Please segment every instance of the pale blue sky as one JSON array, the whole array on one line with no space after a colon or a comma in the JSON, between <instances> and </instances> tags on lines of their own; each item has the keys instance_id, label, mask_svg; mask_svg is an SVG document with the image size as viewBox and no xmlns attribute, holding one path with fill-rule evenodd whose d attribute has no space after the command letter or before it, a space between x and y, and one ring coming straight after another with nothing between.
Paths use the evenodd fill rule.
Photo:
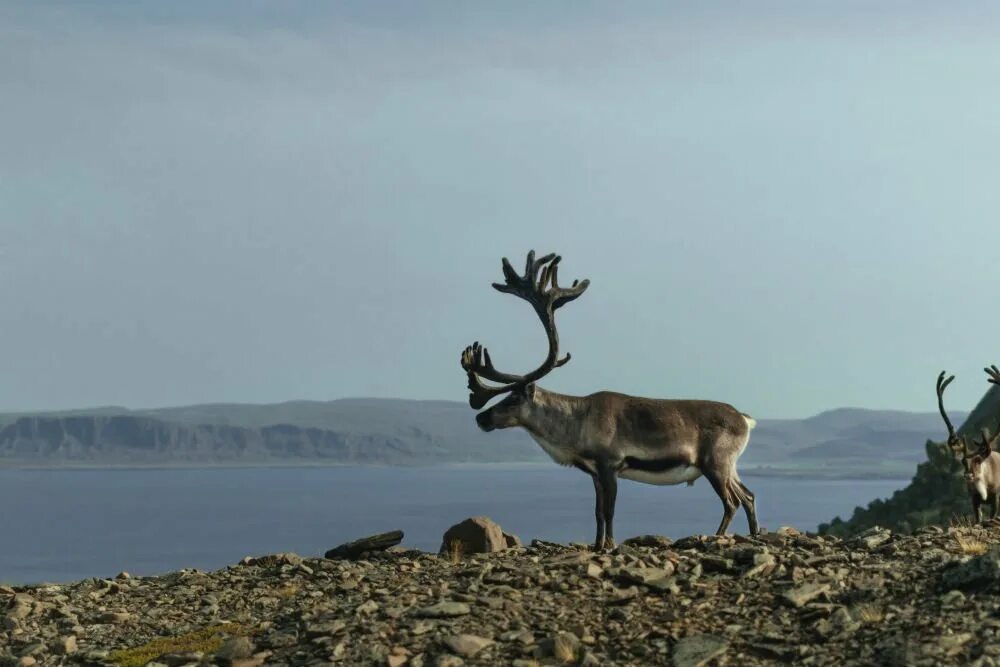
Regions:
<instances>
[{"instance_id":1,"label":"pale blue sky","mask_svg":"<svg viewBox=\"0 0 1000 667\"><path fill-rule=\"evenodd\" d=\"M1000 360L1000 17L994 5L966 3L741 3L333 3L321 12L296 3L0 2L0 340L6 353L0 390L0 411L116 404L143 407L214 401L261 402L358 396L465 399L459 351L475 339L487 343L501 368L526 371L545 355L544 337L528 306L488 287L500 277L500 255L520 261L528 248L563 253L563 277L590 277L590 291L558 313L563 346L575 359L540 384L570 394L612 389L644 396L718 398L760 417L802 416L840 406L934 410L934 377L943 367L958 374L950 406L969 409L987 387L981 367Z\"/></svg>"}]
</instances>

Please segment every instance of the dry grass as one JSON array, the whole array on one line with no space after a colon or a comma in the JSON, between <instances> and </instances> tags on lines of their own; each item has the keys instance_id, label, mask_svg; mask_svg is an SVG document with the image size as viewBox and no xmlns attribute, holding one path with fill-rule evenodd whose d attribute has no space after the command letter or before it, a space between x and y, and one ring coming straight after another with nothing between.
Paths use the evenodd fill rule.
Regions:
<instances>
[{"instance_id":1,"label":"dry grass","mask_svg":"<svg viewBox=\"0 0 1000 667\"><path fill-rule=\"evenodd\" d=\"M464 554L464 547L461 541L462 540L454 539L449 542L448 549L448 553L451 564L457 564L461 561Z\"/></svg>"},{"instance_id":2,"label":"dry grass","mask_svg":"<svg viewBox=\"0 0 1000 667\"><path fill-rule=\"evenodd\" d=\"M219 649L227 638L241 636L250 636L254 630L248 626L239 624L219 624L181 635L156 638L141 646L113 651L108 658L110 662L123 667L140 667L161 655L168 653L197 652L212 653Z\"/></svg>"},{"instance_id":3,"label":"dry grass","mask_svg":"<svg viewBox=\"0 0 1000 667\"><path fill-rule=\"evenodd\" d=\"M960 552L966 555L978 555L986 553L989 547L987 543L977 538L960 534L955 534L955 540Z\"/></svg>"},{"instance_id":4,"label":"dry grass","mask_svg":"<svg viewBox=\"0 0 1000 667\"><path fill-rule=\"evenodd\" d=\"M560 662L566 664L576 662L577 658L575 642L564 634L561 633L555 637L553 645L553 656Z\"/></svg>"}]
</instances>

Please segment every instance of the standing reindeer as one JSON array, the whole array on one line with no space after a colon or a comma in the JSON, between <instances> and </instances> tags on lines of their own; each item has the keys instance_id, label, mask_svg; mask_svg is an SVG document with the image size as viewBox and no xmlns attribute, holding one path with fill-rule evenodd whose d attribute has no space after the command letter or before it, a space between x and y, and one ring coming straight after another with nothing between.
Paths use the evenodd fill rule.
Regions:
<instances>
[{"instance_id":1,"label":"standing reindeer","mask_svg":"<svg viewBox=\"0 0 1000 667\"><path fill-rule=\"evenodd\" d=\"M476 422L483 431L522 426L552 459L561 465L574 466L591 476L595 487L596 549L614 548L613 525L618 477L655 485L691 484L704 474L723 502L724 514L716 534L724 534L740 504L745 510L751 535L759 534L754 495L739 479L735 463L747 445L755 420L725 403L700 400L667 400L635 397L611 392L600 392L586 396L564 395L542 389L535 382L570 360L570 354L560 359L554 311L579 297L588 288L589 280L575 281L571 287L558 286L559 257L551 253L536 260L533 250L528 253L524 276L518 276L506 258L501 261L506 283L494 283L493 288L528 301L541 321L548 339L548 355L539 367L523 376L495 370L488 351L477 342L465 349L460 362L467 374L470 406L478 411L495 397L506 394L502 401L476 415ZM484 385L483 379L502 385Z\"/></svg>"},{"instance_id":2,"label":"standing reindeer","mask_svg":"<svg viewBox=\"0 0 1000 667\"><path fill-rule=\"evenodd\" d=\"M964 437L957 434L945 411L943 404L943 393L955 376L949 376L946 380L944 370L937 379L937 391L939 410L945 422L948 432L948 446L961 461L964 469L964 479L969 493L976 522L982 521L982 503L990 502L990 518L996 518L1000 510L1000 454L992 449L1000 436L1000 426L996 434L991 437L987 428L983 427L977 448L970 449ZM989 375L988 382L1000 385L1000 370L994 365L983 370Z\"/></svg>"}]
</instances>

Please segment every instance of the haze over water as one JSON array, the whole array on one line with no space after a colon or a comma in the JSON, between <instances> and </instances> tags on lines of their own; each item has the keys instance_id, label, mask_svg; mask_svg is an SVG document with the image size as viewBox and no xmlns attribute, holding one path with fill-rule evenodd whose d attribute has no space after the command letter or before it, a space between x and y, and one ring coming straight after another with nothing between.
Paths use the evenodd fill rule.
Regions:
<instances>
[{"instance_id":1,"label":"haze over water","mask_svg":"<svg viewBox=\"0 0 1000 667\"><path fill-rule=\"evenodd\" d=\"M161 574L182 568L217 569L237 562L244 556L289 551L313 557L344 541L397 528L405 531L404 545L435 552L447 527L471 515L488 515L527 543L534 538L564 542L593 540L593 483L580 472L545 464L422 467L363 467L124 470L0 470L0 533L5 541L0 552L0 581L9 583L64 582L89 577L110 577L123 570L135 575ZM877 497L885 497L906 484L905 480L811 480L749 477L744 480L756 494L762 526L772 530L786 524L806 531ZM694 486L657 487L622 481L615 520L617 539L651 533L674 537L714 532L721 517L721 504L708 484L700 479ZM745 534L746 520L741 511L730 530Z\"/></svg>"}]
</instances>

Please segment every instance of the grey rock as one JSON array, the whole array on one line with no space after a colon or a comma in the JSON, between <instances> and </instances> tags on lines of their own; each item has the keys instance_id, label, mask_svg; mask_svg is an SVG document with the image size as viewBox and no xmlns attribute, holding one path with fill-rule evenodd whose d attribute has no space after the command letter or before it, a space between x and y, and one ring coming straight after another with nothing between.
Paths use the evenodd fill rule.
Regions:
<instances>
[{"instance_id":1,"label":"grey rock","mask_svg":"<svg viewBox=\"0 0 1000 667\"><path fill-rule=\"evenodd\" d=\"M654 581L665 579L674 573L674 568L672 564L668 563L668 567L663 568L647 567L633 567L629 566L618 569L618 578L630 583L634 583L646 585Z\"/></svg>"},{"instance_id":2,"label":"grey rock","mask_svg":"<svg viewBox=\"0 0 1000 667\"><path fill-rule=\"evenodd\" d=\"M665 549L670 547L673 543L671 539L667 537L658 535L643 535L624 540L621 545L632 547L646 547L660 549Z\"/></svg>"},{"instance_id":3,"label":"grey rock","mask_svg":"<svg viewBox=\"0 0 1000 667\"><path fill-rule=\"evenodd\" d=\"M226 640L220 648L215 653L216 658L221 660L232 661L250 657L253 653L255 648L253 642L247 637L233 637Z\"/></svg>"},{"instance_id":4,"label":"grey rock","mask_svg":"<svg viewBox=\"0 0 1000 667\"><path fill-rule=\"evenodd\" d=\"M97 623L102 624L121 624L129 622L135 618L133 614L128 612L106 612L98 615L96 619Z\"/></svg>"},{"instance_id":5,"label":"grey rock","mask_svg":"<svg viewBox=\"0 0 1000 667\"><path fill-rule=\"evenodd\" d=\"M946 570L942 573L942 585L945 590L958 589L969 591L981 591L994 586L1000 579L1000 546L994 545L987 552L958 565Z\"/></svg>"},{"instance_id":6,"label":"grey rock","mask_svg":"<svg viewBox=\"0 0 1000 667\"><path fill-rule=\"evenodd\" d=\"M729 643L726 639L715 635L703 634L680 639L674 647L672 659L674 667L701 667L713 659L721 655L728 649Z\"/></svg>"},{"instance_id":7,"label":"grey rock","mask_svg":"<svg viewBox=\"0 0 1000 667\"><path fill-rule=\"evenodd\" d=\"M892 535L890 530L875 526L857 535L851 542L853 545L871 550L883 545L891 539Z\"/></svg>"},{"instance_id":8,"label":"grey rock","mask_svg":"<svg viewBox=\"0 0 1000 667\"><path fill-rule=\"evenodd\" d=\"M504 532L503 537L507 548L519 548L523 546L522 542L518 536Z\"/></svg>"},{"instance_id":9,"label":"grey rock","mask_svg":"<svg viewBox=\"0 0 1000 667\"><path fill-rule=\"evenodd\" d=\"M465 657L473 657L484 649L494 644L493 640L478 636L469 634L461 634L447 637L444 640L445 645L455 654Z\"/></svg>"},{"instance_id":10,"label":"grey rock","mask_svg":"<svg viewBox=\"0 0 1000 667\"><path fill-rule=\"evenodd\" d=\"M433 605L421 608L416 611L416 616L424 618L449 618L467 615L471 612L470 607L465 603L449 601L442 601Z\"/></svg>"},{"instance_id":11,"label":"grey rock","mask_svg":"<svg viewBox=\"0 0 1000 667\"><path fill-rule=\"evenodd\" d=\"M828 593L830 589L830 585L825 583L808 583L787 591L781 596L785 601L796 607L801 607L820 596Z\"/></svg>"},{"instance_id":12,"label":"grey rock","mask_svg":"<svg viewBox=\"0 0 1000 667\"><path fill-rule=\"evenodd\" d=\"M329 550L325 554L325 558L332 559L354 559L365 553L383 551L389 548L400 544L404 536L403 530L397 530L370 536L346 543Z\"/></svg>"},{"instance_id":13,"label":"grey rock","mask_svg":"<svg viewBox=\"0 0 1000 667\"><path fill-rule=\"evenodd\" d=\"M504 550L508 547L501 527L486 516L475 516L467 519L449 528L444 534L439 552L443 554L448 554L457 549L460 554L492 553Z\"/></svg>"},{"instance_id":14,"label":"grey rock","mask_svg":"<svg viewBox=\"0 0 1000 667\"><path fill-rule=\"evenodd\" d=\"M60 638L51 645L51 651L58 655L68 655L78 652L77 638L72 635L68 635Z\"/></svg>"},{"instance_id":15,"label":"grey rock","mask_svg":"<svg viewBox=\"0 0 1000 667\"><path fill-rule=\"evenodd\" d=\"M581 645L580 639L574 634L567 632L561 632L553 636L541 640L535 650L535 657L542 659L551 657L562 663L569 663L577 661L580 653Z\"/></svg>"}]
</instances>

